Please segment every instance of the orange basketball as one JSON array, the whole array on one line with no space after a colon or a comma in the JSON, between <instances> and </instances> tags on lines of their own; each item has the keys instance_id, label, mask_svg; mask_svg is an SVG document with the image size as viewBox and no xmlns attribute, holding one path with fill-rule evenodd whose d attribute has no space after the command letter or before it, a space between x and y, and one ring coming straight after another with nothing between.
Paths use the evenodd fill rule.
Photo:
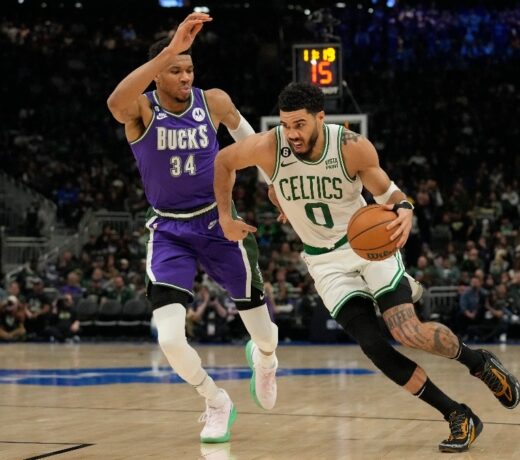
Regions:
<instances>
[{"instance_id":1,"label":"orange basketball","mask_svg":"<svg viewBox=\"0 0 520 460\"><path fill-rule=\"evenodd\" d=\"M352 249L362 258L372 261L378 261L386 259L391 256L397 251L396 244L397 240L391 242L390 237L394 230L388 231L385 227L398 216L392 211L388 210L377 204L372 204L361 208L354 213L349 222L347 232L347 236Z\"/></svg>"}]
</instances>

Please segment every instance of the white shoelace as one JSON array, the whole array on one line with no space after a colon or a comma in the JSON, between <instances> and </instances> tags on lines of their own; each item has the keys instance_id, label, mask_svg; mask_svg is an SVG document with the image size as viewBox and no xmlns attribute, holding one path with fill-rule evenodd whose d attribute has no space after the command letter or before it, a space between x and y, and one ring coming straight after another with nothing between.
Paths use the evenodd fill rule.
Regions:
<instances>
[{"instance_id":1,"label":"white shoelace","mask_svg":"<svg viewBox=\"0 0 520 460\"><path fill-rule=\"evenodd\" d=\"M214 407L207 406L206 410L203 412L199 418L198 422L200 423L204 423L205 422L211 425L219 415L225 415L225 409L226 403L222 406L217 408L212 408Z\"/></svg>"}]
</instances>

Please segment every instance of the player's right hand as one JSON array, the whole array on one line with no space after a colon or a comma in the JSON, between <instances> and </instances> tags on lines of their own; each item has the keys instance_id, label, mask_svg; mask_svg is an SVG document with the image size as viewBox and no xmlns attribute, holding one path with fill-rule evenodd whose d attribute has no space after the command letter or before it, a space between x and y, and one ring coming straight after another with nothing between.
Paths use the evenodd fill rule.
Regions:
<instances>
[{"instance_id":1,"label":"player's right hand","mask_svg":"<svg viewBox=\"0 0 520 460\"><path fill-rule=\"evenodd\" d=\"M205 13L192 13L187 16L183 22L179 24L170 43L167 48L169 50L176 54L178 54L190 48L196 36L202 28L204 23L207 22L212 21L212 17Z\"/></svg>"},{"instance_id":2,"label":"player's right hand","mask_svg":"<svg viewBox=\"0 0 520 460\"><path fill-rule=\"evenodd\" d=\"M230 219L223 219L219 220L220 225L223 231L225 237L229 240L234 241L238 241L242 240L250 233L256 232L257 228L248 224L241 220L235 220L228 218Z\"/></svg>"}]
</instances>

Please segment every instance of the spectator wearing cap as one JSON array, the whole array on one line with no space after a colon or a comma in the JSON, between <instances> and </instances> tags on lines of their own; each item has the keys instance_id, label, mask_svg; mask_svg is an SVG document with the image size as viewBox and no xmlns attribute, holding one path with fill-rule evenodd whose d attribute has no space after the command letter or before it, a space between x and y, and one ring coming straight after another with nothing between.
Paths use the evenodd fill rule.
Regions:
<instances>
[{"instance_id":1,"label":"spectator wearing cap","mask_svg":"<svg viewBox=\"0 0 520 460\"><path fill-rule=\"evenodd\" d=\"M20 341L25 339L26 333L24 325L24 317L23 313L20 309L20 305L17 298L10 294L4 302L0 304L0 341Z\"/></svg>"},{"instance_id":2,"label":"spectator wearing cap","mask_svg":"<svg viewBox=\"0 0 520 460\"><path fill-rule=\"evenodd\" d=\"M69 294L65 294L57 299L52 309L47 326L44 332L45 336L49 338L49 340L62 342L69 341L79 342L80 323L73 308L74 302L72 296Z\"/></svg>"},{"instance_id":3,"label":"spectator wearing cap","mask_svg":"<svg viewBox=\"0 0 520 460\"><path fill-rule=\"evenodd\" d=\"M29 338L38 339L43 337L43 331L47 323L48 316L51 311L51 301L44 291L44 284L42 278L33 278L32 287L26 296L25 313L25 325Z\"/></svg>"}]
</instances>

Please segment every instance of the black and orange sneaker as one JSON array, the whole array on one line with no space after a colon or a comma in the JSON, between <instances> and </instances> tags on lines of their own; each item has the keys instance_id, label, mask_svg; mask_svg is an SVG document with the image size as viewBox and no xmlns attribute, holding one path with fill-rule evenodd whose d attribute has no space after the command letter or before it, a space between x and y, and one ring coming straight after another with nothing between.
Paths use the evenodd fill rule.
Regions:
<instances>
[{"instance_id":1,"label":"black and orange sneaker","mask_svg":"<svg viewBox=\"0 0 520 460\"><path fill-rule=\"evenodd\" d=\"M461 408L450 413L450 414L447 420L449 422L450 430L450 437L439 444L439 450L442 452L449 452L454 453L466 451L475 440L481 432L483 428L483 424L479 418L472 412L470 408L463 404L461 404Z\"/></svg>"},{"instance_id":2,"label":"black and orange sneaker","mask_svg":"<svg viewBox=\"0 0 520 460\"><path fill-rule=\"evenodd\" d=\"M503 406L509 409L515 408L520 401L520 384L517 378L505 368L499 359L492 353L484 349L476 350L481 353L485 361L483 367L479 369L472 374L484 382Z\"/></svg>"}]
</instances>

